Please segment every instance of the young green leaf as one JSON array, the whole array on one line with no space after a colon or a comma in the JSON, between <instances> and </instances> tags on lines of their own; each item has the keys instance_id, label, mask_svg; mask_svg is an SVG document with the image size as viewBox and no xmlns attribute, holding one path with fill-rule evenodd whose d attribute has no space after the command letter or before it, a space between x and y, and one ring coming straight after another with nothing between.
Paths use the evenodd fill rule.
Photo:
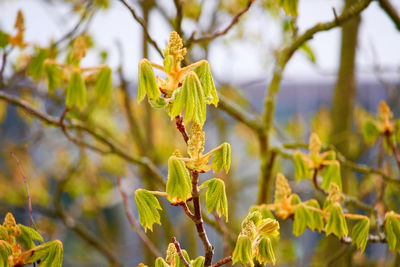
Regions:
<instances>
[{"instance_id":1,"label":"young green leaf","mask_svg":"<svg viewBox=\"0 0 400 267\"><path fill-rule=\"evenodd\" d=\"M177 253L176 255L176 263L175 267L185 267L185 266L182 261L179 255ZM188 254L187 251L182 249L181 251L183 256L189 264L190 267L193 266L189 263L191 262Z\"/></svg>"},{"instance_id":2,"label":"young green leaf","mask_svg":"<svg viewBox=\"0 0 400 267\"><path fill-rule=\"evenodd\" d=\"M394 212L390 212L386 214L385 219L385 228L388 244L389 250L400 253L400 222L395 213Z\"/></svg>"},{"instance_id":3,"label":"young green leaf","mask_svg":"<svg viewBox=\"0 0 400 267\"><path fill-rule=\"evenodd\" d=\"M169 267L169 266L165 261L163 258L159 257L158 257L155 262L155 267Z\"/></svg>"},{"instance_id":4,"label":"young green leaf","mask_svg":"<svg viewBox=\"0 0 400 267\"><path fill-rule=\"evenodd\" d=\"M249 211L248 215L246 217L242 222L241 227L244 228L251 220L255 226L257 226L261 223L263 218L262 219L262 215L259 210L255 210L253 211Z\"/></svg>"},{"instance_id":5,"label":"young green leaf","mask_svg":"<svg viewBox=\"0 0 400 267\"><path fill-rule=\"evenodd\" d=\"M309 210L302 204L300 204L296 209L295 211L293 227L293 234L296 236L302 235L303 234L305 230L307 225L311 219L311 215L309 214Z\"/></svg>"},{"instance_id":6,"label":"young green leaf","mask_svg":"<svg viewBox=\"0 0 400 267\"><path fill-rule=\"evenodd\" d=\"M212 165L214 173L221 171L224 167L226 174L229 171L231 162L231 148L230 144L225 142L221 145L219 149L214 152L212 160Z\"/></svg>"},{"instance_id":7,"label":"young green leaf","mask_svg":"<svg viewBox=\"0 0 400 267\"><path fill-rule=\"evenodd\" d=\"M198 78L194 71L190 71L186 76L183 82L181 89L177 93L172 107L171 114L171 118L175 117L181 113L185 106L185 114L184 119L185 123L186 123L192 120L202 126L206 119L206 99L204 91Z\"/></svg>"},{"instance_id":8,"label":"young green leaf","mask_svg":"<svg viewBox=\"0 0 400 267\"><path fill-rule=\"evenodd\" d=\"M152 194L146 190L142 189L138 189L135 193L135 199L139 213L139 220L146 232L148 228L152 231L153 224L156 223L161 225L160 219L160 215L158 211L162 209L156 197Z\"/></svg>"},{"instance_id":9,"label":"young green leaf","mask_svg":"<svg viewBox=\"0 0 400 267\"><path fill-rule=\"evenodd\" d=\"M107 101L110 97L112 89L112 71L110 67L106 66L102 68L98 74L95 86L95 90L96 94L99 98L99 99Z\"/></svg>"},{"instance_id":10,"label":"young green leaf","mask_svg":"<svg viewBox=\"0 0 400 267\"><path fill-rule=\"evenodd\" d=\"M280 5L284 10L286 14L286 15L290 16L297 17L298 12L298 8L297 1L299 0L280 0Z\"/></svg>"},{"instance_id":11,"label":"young green leaf","mask_svg":"<svg viewBox=\"0 0 400 267\"><path fill-rule=\"evenodd\" d=\"M9 267L9 262L8 257L13 254L12 248L10 245L10 244L3 240L0 240L0 266L3 267Z\"/></svg>"},{"instance_id":12,"label":"young green leaf","mask_svg":"<svg viewBox=\"0 0 400 267\"><path fill-rule=\"evenodd\" d=\"M311 62L315 64L316 63L316 59L315 54L313 50L309 44L308 43L304 43L304 44L300 46L300 49L307 58Z\"/></svg>"},{"instance_id":13,"label":"young green leaf","mask_svg":"<svg viewBox=\"0 0 400 267\"><path fill-rule=\"evenodd\" d=\"M279 236L279 231L278 231L280 227L278 221L274 219L268 218L264 219L263 219L258 223L257 227L257 231L261 236L270 238L271 237L275 237Z\"/></svg>"},{"instance_id":14,"label":"young green leaf","mask_svg":"<svg viewBox=\"0 0 400 267\"><path fill-rule=\"evenodd\" d=\"M54 92L56 88L60 85L62 76L61 78L62 73L60 69L56 64L49 62L45 62L44 65L44 71L47 79L47 83L48 89L50 93Z\"/></svg>"},{"instance_id":15,"label":"young green leaf","mask_svg":"<svg viewBox=\"0 0 400 267\"><path fill-rule=\"evenodd\" d=\"M363 123L362 130L363 136L365 141L367 145L373 145L376 141L380 134L380 132L374 121L368 119Z\"/></svg>"},{"instance_id":16,"label":"young green leaf","mask_svg":"<svg viewBox=\"0 0 400 267\"><path fill-rule=\"evenodd\" d=\"M147 92L147 94L149 99L154 100L158 99L160 97L161 93L158 87L152 67L150 62L146 59L142 59L139 63L139 71L138 92L137 101L140 102L143 100Z\"/></svg>"},{"instance_id":17,"label":"young green leaf","mask_svg":"<svg viewBox=\"0 0 400 267\"><path fill-rule=\"evenodd\" d=\"M0 31L0 49L4 49L9 43L10 37L10 35L1 30Z\"/></svg>"},{"instance_id":18,"label":"young green leaf","mask_svg":"<svg viewBox=\"0 0 400 267\"><path fill-rule=\"evenodd\" d=\"M328 235L332 233L338 237L338 238L347 237L348 233L348 229L347 225L342 208L339 203L332 203L334 204L330 205L329 212L329 216L328 221L326 227L326 235Z\"/></svg>"},{"instance_id":19,"label":"young green leaf","mask_svg":"<svg viewBox=\"0 0 400 267\"><path fill-rule=\"evenodd\" d=\"M323 229L324 225L322 214L316 211L309 209L310 220L307 222L307 226L313 231L317 230L319 233ZM312 199L308 201L307 201L306 205L314 208L319 210L321 209L319 204L317 200L313 199Z\"/></svg>"},{"instance_id":20,"label":"young green leaf","mask_svg":"<svg viewBox=\"0 0 400 267\"><path fill-rule=\"evenodd\" d=\"M370 224L370 220L366 218L358 221L354 226L352 230L352 243L356 245L361 251L363 253L365 249L368 239Z\"/></svg>"},{"instance_id":21,"label":"young green leaf","mask_svg":"<svg viewBox=\"0 0 400 267\"><path fill-rule=\"evenodd\" d=\"M30 250L30 253L26 255L30 257L24 259L23 262L26 265L31 264L40 260L38 267L61 267L63 259L63 246L60 240L56 240L54 241L50 241L35 247Z\"/></svg>"},{"instance_id":22,"label":"young green leaf","mask_svg":"<svg viewBox=\"0 0 400 267\"><path fill-rule=\"evenodd\" d=\"M335 161L330 164L326 166L326 169L324 173L322 182L322 186L325 190L329 190L331 182L332 183L334 183L339 186L339 189L342 190L342 182L340 170L340 165L338 161Z\"/></svg>"},{"instance_id":23,"label":"young green leaf","mask_svg":"<svg viewBox=\"0 0 400 267\"><path fill-rule=\"evenodd\" d=\"M80 72L76 69L71 75L67 90L66 100L66 104L68 108L76 107L80 109L84 108L86 104L86 91L85 84Z\"/></svg>"},{"instance_id":24,"label":"young green leaf","mask_svg":"<svg viewBox=\"0 0 400 267\"><path fill-rule=\"evenodd\" d=\"M298 151L296 151L293 156L294 167L295 171L295 179L297 183L300 182L301 179L303 179L307 178L308 174L308 171L307 166L302 157L301 153Z\"/></svg>"},{"instance_id":25,"label":"young green leaf","mask_svg":"<svg viewBox=\"0 0 400 267\"><path fill-rule=\"evenodd\" d=\"M205 258L202 256L197 257L193 262L192 260L192 266L195 267L203 267L205 262Z\"/></svg>"},{"instance_id":26,"label":"young green leaf","mask_svg":"<svg viewBox=\"0 0 400 267\"><path fill-rule=\"evenodd\" d=\"M205 97L207 98L207 103L213 104L216 108L218 105L219 100L218 96L213 79L211 72L209 63L206 60L205 62L195 69L195 71L198 77L200 77L204 90Z\"/></svg>"},{"instance_id":27,"label":"young green leaf","mask_svg":"<svg viewBox=\"0 0 400 267\"><path fill-rule=\"evenodd\" d=\"M174 156L171 156L168 161L168 179L166 187L167 197L169 201L173 202L177 202L186 201L191 195L192 185L189 173L186 167L184 162L180 159Z\"/></svg>"},{"instance_id":28,"label":"young green leaf","mask_svg":"<svg viewBox=\"0 0 400 267\"><path fill-rule=\"evenodd\" d=\"M213 178L204 183L208 185L206 193L206 205L207 213L209 213L213 210L215 209L217 213L220 217L224 215L226 219L227 222L228 220L228 206L226 194L225 189L225 184L222 180L217 178Z\"/></svg>"},{"instance_id":29,"label":"young green leaf","mask_svg":"<svg viewBox=\"0 0 400 267\"><path fill-rule=\"evenodd\" d=\"M260 263L264 265L270 263L273 265L275 265L276 260L275 259L274 250L273 252L272 244L270 238L266 237L262 237L257 246L257 249L256 260Z\"/></svg>"},{"instance_id":30,"label":"young green leaf","mask_svg":"<svg viewBox=\"0 0 400 267\"><path fill-rule=\"evenodd\" d=\"M174 57L171 55L167 55L166 57L165 55L164 61L163 61L165 73L170 74L174 66Z\"/></svg>"},{"instance_id":31,"label":"young green leaf","mask_svg":"<svg viewBox=\"0 0 400 267\"><path fill-rule=\"evenodd\" d=\"M33 241L39 241L44 242L43 238L41 236L37 231L30 227L19 224L18 225L18 226L21 232L17 237L18 244L19 242L25 250L28 250L34 247L35 247L35 245Z\"/></svg>"},{"instance_id":32,"label":"young green leaf","mask_svg":"<svg viewBox=\"0 0 400 267\"><path fill-rule=\"evenodd\" d=\"M245 265L249 264L251 266L253 266L254 265L253 260L253 256L252 251L253 253L252 247L252 243L250 239L247 235L240 234L238 237L234 251L232 257L232 263L234 264L238 262L243 263L241 264Z\"/></svg>"},{"instance_id":33,"label":"young green leaf","mask_svg":"<svg viewBox=\"0 0 400 267\"><path fill-rule=\"evenodd\" d=\"M28 74L35 80L36 80L40 79L43 73L44 67L44 62L46 58L48 55L48 53L46 49L37 49L36 52L35 56L32 58L28 66Z\"/></svg>"}]
</instances>

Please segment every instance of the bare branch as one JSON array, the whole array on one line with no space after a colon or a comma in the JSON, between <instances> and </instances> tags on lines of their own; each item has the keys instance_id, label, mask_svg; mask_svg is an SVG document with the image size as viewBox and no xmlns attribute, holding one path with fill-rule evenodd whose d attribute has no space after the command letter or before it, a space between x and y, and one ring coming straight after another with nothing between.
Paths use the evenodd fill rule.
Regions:
<instances>
[{"instance_id":1,"label":"bare branch","mask_svg":"<svg viewBox=\"0 0 400 267\"><path fill-rule=\"evenodd\" d=\"M232 261L232 256L228 256L218 261L213 265L210 267L218 267L226 264Z\"/></svg>"},{"instance_id":2,"label":"bare branch","mask_svg":"<svg viewBox=\"0 0 400 267\"><path fill-rule=\"evenodd\" d=\"M183 255L182 252L179 242L177 241L175 237L172 237L172 241L175 246L175 247L180 258L184 266L189 267L191 266L187 261Z\"/></svg>"},{"instance_id":3,"label":"bare branch","mask_svg":"<svg viewBox=\"0 0 400 267\"><path fill-rule=\"evenodd\" d=\"M400 16L397 12L395 8L390 2L389 0L378 0L380 6L387 14L391 19L394 24L395 24L396 28L400 31Z\"/></svg>"}]
</instances>

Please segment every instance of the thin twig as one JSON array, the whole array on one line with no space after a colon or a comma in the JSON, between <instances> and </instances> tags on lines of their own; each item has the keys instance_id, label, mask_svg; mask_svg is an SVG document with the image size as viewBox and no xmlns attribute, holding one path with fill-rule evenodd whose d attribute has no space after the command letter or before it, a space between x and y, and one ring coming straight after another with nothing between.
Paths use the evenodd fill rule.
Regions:
<instances>
[{"instance_id":1,"label":"thin twig","mask_svg":"<svg viewBox=\"0 0 400 267\"><path fill-rule=\"evenodd\" d=\"M153 46L162 58L163 58L163 54L161 50L158 46L156 42L152 38L149 33L148 29L143 20L137 15L135 10L125 1L127 0L119 0L130 12L135 20L140 24L143 29L145 34L147 38L149 43Z\"/></svg>"},{"instance_id":2,"label":"thin twig","mask_svg":"<svg viewBox=\"0 0 400 267\"><path fill-rule=\"evenodd\" d=\"M175 117L176 128L178 129L182 136L185 142L188 143L189 139L189 137L184 124L182 115L179 115Z\"/></svg>"},{"instance_id":3,"label":"thin twig","mask_svg":"<svg viewBox=\"0 0 400 267\"><path fill-rule=\"evenodd\" d=\"M318 169L314 169L313 175L313 179L312 180L315 188L321 192L325 195L327 195L327 192L319 185L318 180Z\"/></svg>"},{"instance_id":4,"label":"thin twig","mask_svg":"<svg viewBox=\"0 0 400 267\"><path fill-rule=\"evenodd\" d=\"M173 238L172 236L172 241L175 246L175 247L180 258L184 266L189 267L191 266L187 261L185 257L183 256L181 248L179 243L174 236Z\"/></svg>"},{"instance_id":5,"label":"thin twig","mask_svg":"<svg viewBox=\"0 0 400 267\"><path fill-rule=\"evenodd\" d=\"M385 136L387 143L391 149L392 151L398 166L398 167L400 171L400 154L398 149L394 143L392 141L390 137L390 133L386 133Z\"/></svg>"},{"instance_id":6,"label":"thin twig","mask_svg":"<svg viewBox=\"0 0 400 267\"><path fill-rule=\"evenodd\" d=\"M213 265L210 267L218 267L228 263L232 261L232 256L228 256L218 261Z\"/></svg>"},{"instance_id":7,"label":"thin twig","mask_svg":"<svg viewBox=\"0 0 400 267\"><path fill-rule=\"evenodd\" d=\"M387 14L391 19L394 24L395 24L396 28L400 31L400 16L395 7L391 4L389 0L378 0L380 6Z\"/></svg>"},{"instance_id":8,"label":"thin twig","mask_svg":"<svg viewBox=\"0 0 400 267\"><path fill-rule=\"evenodd\" d=\"M121 180L122 180L119 176L117 179L117 184L122 197L123 204L126 216L127 217L131 227L137 234L142 241L149 249L152 252L155 257L162 257L162 254L161 254L153 243L146 235L138 226L131 211L129 207L128 197L125 191L123 190Z\"/></svg>"},{"instance_id":9,"label":"thin twig","mask_svg":"<svg viewBox=\"0 0 400 267\"><path fill-rule=\"evenodd\" d=\"M3 52L2 58L2 62L0 68L0 86L4 85L3 84L4 78L4 73L7 62L7 59L9 54L12 50L12 46L10 49L5 49Z\"/></svg>"},{"instance_id":10,"label":"thin twig","mask_svg":"<svg viewBox=\"0 0 400 267\"><path fill-rule=\"evenodd\" d=\"M246 7L234 16L230 24L224 29L220 31L218 31L212 34L203 36L198 38L194 38L194 32L191 36L187 41L185 45L186 47L190 47L191 44L194 43L198 42L209 41L214 39L222 35L225 35L239 20L241 16L247 12L255 1L256 0L249 0L249 1Z\"/></svg>"},{"instance_id":11,"label":"thin twig","mask_svg":"<svg viewBox=\"0 0 400 267\"><path fill-rule=\"evenodd\" d=\"M25 175L20 162L16 155L15 156L14 152L11 152L11 155L15 160L17 164L18 169L23 178L27 194L29 211L30 223L30 227L32 227L36 228L34 224L33 216L32 211L32 202L29 188L28 181L27 177Z\"/></svg>"}]
</instances>

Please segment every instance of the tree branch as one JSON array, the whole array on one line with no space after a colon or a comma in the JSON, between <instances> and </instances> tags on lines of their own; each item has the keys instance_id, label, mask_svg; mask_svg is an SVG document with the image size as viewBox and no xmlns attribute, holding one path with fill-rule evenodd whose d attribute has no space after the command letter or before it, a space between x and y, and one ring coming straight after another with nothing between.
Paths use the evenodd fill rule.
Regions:
<instances>
[{"instance_id":1,"label":"tree branch","mask_svg":"<svg viewBox=\"0 0 400 267\"><path fill-rule=\"evenodd\" d=\"M400 16L397 12L394 6L391 4L389 0L378 0L380 6L386 13L390 18L395 25L398 30L400 31Z\"/></svg>"},{"instance_id":2,"label":"tree branch","mask_svg":"<svg viewBox=\"0 0 400 267\"><path fill-rule=\"evenodd\" d=\"M175 237L172 237L172 241L175 246L175 247L180 258L184 266L189 267L191 266L187 261L183 255L182 252L179 242L177 241Z\"/></svg>"},{"instance_id":3,"label":"tree branch","mask_svg":"<svg viewBox=\"0 0 400 267\"><path fill-rule=\"evenodd\" d=\"M210 267L218 267L228 263L232 261L232 256L228 256L218 261L213 265Z\"/></svg>"}]
</instances>

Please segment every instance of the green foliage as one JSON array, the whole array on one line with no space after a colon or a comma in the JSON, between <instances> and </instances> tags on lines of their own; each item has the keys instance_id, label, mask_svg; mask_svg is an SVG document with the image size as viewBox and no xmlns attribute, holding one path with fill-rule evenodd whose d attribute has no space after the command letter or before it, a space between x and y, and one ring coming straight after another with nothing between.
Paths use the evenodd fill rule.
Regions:
<instances>
[{"instance_id":1,"label":"green foliage","mask_svg":"<svg viewBox=\"0 0 400 267\"><path fill-rule=\"evenodd\" d=\"M21 232L21 234L17 236L18 243L20 243L25 250L28 250L34 247L35 247L35 243L32 241L39 241L44 242L44 241L40 234L33 229L33 228L18 224L18 226Z\"/></svg>"},{"instance_id":2,"label":"green foliage","mask_svg":"<svg viewBox=\"0 0 400 267\"><path fill-rule=\"evenodd\" d=\"M139 213L139 220L146 232L148 228L152 231L153 224L156 223L161 225L160 219L160 215L158 211L162 209L156 197L148 191L144 189L138 189L135 193L135 199Z\"/></svg>"},{"instance_id":3,"label":"green foliage","mask_svg":"<svg viewBox=\"0 0 400 267\"><path fill-rule=\"evenodd\" d=\"M328 235L333 234L339 238L346 237L347 237L348 233L348 229L347 225L342 208L339 203L332 203L327 209L328 212L329 210L329 216L328 221L326 225L326 235Z\"/></svg>"},{"instance_id":4,"label":"green foliage","mask_svg":"<svg viewBox=\"0 0 400 267\"><path fill-rule=\"evenodd\" d=\"M226 174L229 171L231 162L231 148L230 144L225 142L219 148L219 149L214 152L212 160L212 165L214 172L218 172L222 170L224 167Z\"/></svg>"},{"instance_id":5,"label":"green foliage","mask_svg":"<svg viewBox=\"0 0 400 267\"><path fill-rule=\"evenodd\" d=\"M39 260L41 260L38 266L39 267L60 267L62 266L63 258L63 247L61 242L59 241L51 241L36 247L34 250L34 252L31 257L28 261L26 261L27 264L31 264Z\"/></svg>"},{"instance_id":6,"label":"green foliage","mask_svg":"<svg viewBox=\"0 0 400 267\"><path fill-rule=\"evenodd\" d=\"M155 267L167 267L169 266L165 261L163 258L159 257L158 257L155 262Z\"/></svg>"},{"instance_id":7,"label":"green foliage","mask_svg":"<svg viewBox=\"0 0 400 267\"><path fill-rule=\"evenodd\" d=\"M342 190L342 180L340 170L340 165L338 161L331 161L333 162L329 163L325 169L324 176L323 174L322 186L325 190L329 190L331 183L334 183L339 186L340 190Z\"/></svg>"},{"instance_id":8,"label":"green foliage","mask_svg":"<svg viewBox=\"0 0 400 267\"><path fill-rule=\"evenodd\" d=\"M313 50L309 44L308 43L304 43L300 48L300 49L306 56L308 60L309 58L310 62L311 62L315 64L316 62L316 58Z\"/></svg>"},{"instance_id":9,"label":"green foliage","mask_svg":"<svg viewBox=\"0 0 400 267\"><path fill-rule=\"evenodd\" d=\"M171 156L168 161L168 179L166 187L167 198L172 202L181 202L181 201L185 202L191 196L192 186L191 179L188 171L186 167L184 162L180 159L174 156Z\"/></svg>"},{"instance_id":10,"label":"green foliage","mask_svg":"<svg viewBox=\"0 0 400 267\"><path fill-rule=\"evenodd\" d=\"M35 80L36 80L40 79L43 73L44 67L44 62L48 55L48 53L46 49L37 49L36 53L31 60L28 66L28 74Z\"/></svg>"},{"instance_id":11,"label":"green foliage","mask_svg":"<svg viewBox=\"0 0 400 267\"><path fill-rule=\"evenodd\" d=\"M160 96L161 94L158 88L157 84L151 64L147 59L142 59L139 64L139 71L138 92L137 101L140 102L143 100L147 93L149 99L152 100L157 100Z\"/></svg>"},{"instance_id":12,"label":"green foliage","mask_svg":"<svg viewBox=\"0 0 400 267\"><path fill-rule=\"evenodd\" d=\"M185 267L185 266L182 261L179 255L176 252L176 263L175 267ZM191 262L188 254L187 251L183 249L184 250L181 250L183 256L190 265L190 261Z\"/></svg>"},{"instance_id":13,"label":"green foliage","mask_svg":"<svg viewBox=\"0 0 400 267\"><path fill-rule=\"evenodd\" d=\"M279 3L281 7L285 10L286 14L295 17L297 17L298 11L298 0L279 0Z\"/></svg>"},{"instance_id":14,"label":"green foliage","mask_svg":"<svg viewBox=\"0 0 400 267\"><path fill-rule=\"evenodd\" d=\"M106 66L102 68L98 74L95 86L95 90L97 97L103 101L106 101L110 99L111 95L112 87L112 71L110 67Z\"/></svg>"},{"instance_id":15,"label":"green foliage","mask_svg":"<svg viewBox=\"0 0 400 267\"><path fill-rule=\"evenodd\" d=\"M304 232L307 226L307 224L311 223L311 215L308 209L302 204L301 204L295 209L293 228L293 234L296 236L302 235Z\"/></svg>"},{"instance_id":16,"label":"green foliage","mask_svg":"<svg viewBox=\"0 0 400 267\"><path fill-rule=\"evenodd\" d=\"M201 80L204 90L204 94L207 100L208 105L209 104L213 104L216 108L218 105L219 99L217 93L213 79L209 63L207 61L205 62L195 69L195 71L197 75Z\"/></svg>"},{"instance_id":17,"label":"green foliage","mask_svg":"<svg viewBox=\"0 0 400 267\"><path fill-rule=\"evenodd\" d=\"M206 119L206 105L205 94L202 86L198 77L195 72L191 71L186 76L183 82L181 89L176 93L174 102L172 108L171 113L171 117L173 118L180 114L185 107L185 112L184 119L185 123L186 123L192 120L196 123L202 126Z\"/></svg>"},{"instance_id":18,"label":"green foliage","mask_svg":"<svg viewBox=\"0 0 400 267\"><path fill-rule=\"evenodd\" d=\"M3 267L9 267L9 263L8 258L13 253L11 245L7 242L3 240L0 240L0 266Z\"/></svg>"},{"instance_id":19,"label":"green foliage","mask_svg":"<svg viewBox=\"0 0 400 267\"><path fill-rule=\"evenodd\" d=\"M79 109L83 109L86 105L86 89L84 81L80 72L80 71L76 70L72 72L68 86L67 91L66 100L66 104L68 108L71 108L76 107Z\"/></svg>"},{"instance_id":20,"label":"green foliage","mask_svg":"<svg viewBox=\"0 0 400 267\"><path fill-rule=\"evenodd\" d=\"M61 71L59 67L55 64L49 61L44 63L44 72L46 76L48 89L50 93L53 93L60 84L61 82Z\"/></svg>"},{"instance_id":21,"label":"green foliage","mask_svg":"<svg viewBox=\"0 0 400 267\"><path fill-rule=\"evenodd\" d=\"M309 220L307 222L307 226L313 231L318 230L316 231L321 232L324 226L324 224L323 217L321 213L312 209L308 209L309 216ZM317 200L313 199L307 201L306 205L315 209L320 210L321 210L320 206Z\"/></svg>"},{"instance_id":22,"label":"green foliage","mask_svg":"<svg viewBox=\"0 0 400 267\"><path fill-rule=\"evenodd\" d=\"M364 139L367 144L369 145L373 145L376 141L379 136L380 136L380 132L375 123L371 120L366 120L363 124L362 130Z\"/></svg>"},{"instance_id":23,"label":"green foliage","mask_svg":"<svg viewBox=\"0 0 400 267\"><path fill-rule=\"evenodd\" d=\"M398 216L394 212L390 212L386 214L385 219L385 228L387 239L389 249L394 252L400 253L400 222Z\"/></svg>"},{"instance_id":24,"label":"green foliage","mask_svg":"<svg viewBox=\"0 0 400 267\"><path fill-rule=\"evenodd\" d=\"M237 240L235 248L232 257L232 263L234 264L239 262L245 265L249 264L250 266L254 266L253 259L252 247L252 243L250 239L247 235L244 235L240 234Z\"/></svg>"},{"instance_id":25,"label":"green foliage","mask_svg":"<svg viewBox=\"0 0 400 267\"><path fill-rule=\"evenodd\" d=\"M267 237L262 237L258 243L257 248L256 260L260 263L265 265L269 263L273 265L275 265L276 260L271 241L271 239Z\"/></svg>"},{"instance_id":26,"label":"green foliage","mask_svg":"<svg viewBox=\"0 0 400 267\"><path fill-rule=\"evenodd\" d=\"M174 57L172 55L168 55L166 56L165 57L163 63L164 65L164 69L167 74L171 73L174 67L175 63Z\"/></svg>"},{"instance_id":27,"label":"green foliage","mask_svg":"<svg viewBox=\"0 0 400 267\"><path fill-rule=\"evenodd\" d=\"M293 156L293 160L295 172L295 178L296 182L300 182L301 179L304 179L308 177L308 172L307 167L304 161L300 152L296 151Z\"/></svg>"},{"instance_id":28,"label":"green foliage","mask_svg":"<svg viewBox=\"0 0 400 267\"><path fill-rule=\"evenodd\" d=\"M226 219L227 222L228 220L228 203L225 190L225 184L223 180L216 178L214 178L207 181L202 185L207 186L206 197L206 204L207 214L215 209L217 213L220 217L224 215Z\"/></svg>"},{"instance_id":29,"label":"green foliage","mask_svg":"<svg viewBox=\"0 0 400 267\"><path fill-rule=\"evenodd\" d=\"M360 220L353 226L352 233L352 243L356 245L361 251L362 252L364 252L368 239L370 224L370 220L366 218Z\"/></svg>"},{"instance_id":30,"label":"green foliage","mask_svg":"<svg viewBox=\"0 0 400 267\"><path fill-rule=\"evenodd\" d=\"M0 49L4 49L9 43L10 37L10 35L1 30L0 31Z\"/></svg>"},{"instance_id":31,"label":"green foliage","mask_svg":"<svg viewBox=\"0 0 400 267\"><path fill-rule=\"evenodd\" d=\"M192 266L195 267L203 267L205 262L205 258L202 256L197 257L194 261L193 259Z\"/></svg>"}]
</instances>

